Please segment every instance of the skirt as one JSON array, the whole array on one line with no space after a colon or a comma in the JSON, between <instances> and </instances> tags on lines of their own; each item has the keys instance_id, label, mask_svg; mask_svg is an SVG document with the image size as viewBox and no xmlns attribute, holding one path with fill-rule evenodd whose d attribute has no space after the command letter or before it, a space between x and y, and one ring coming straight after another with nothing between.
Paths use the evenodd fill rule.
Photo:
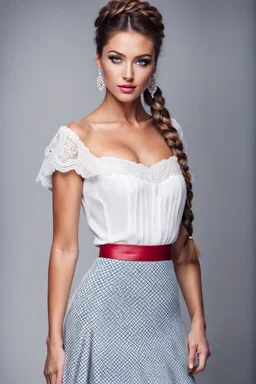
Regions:
<instances>
[{"instance_id":1,"label":"skirt","mask_svg":"<svg viewBox=\"0 0 256 384\"><path fill-rule=\"evenodd\" d=\"M97 257L83 277L69 302L63 324L63 347L66 354L63 375L63 384L192 384L196 383L194 376L188 373L188 354L187 337L180 309L178 285L172 260L142 261Z\"/></svg>"}]
</instances>

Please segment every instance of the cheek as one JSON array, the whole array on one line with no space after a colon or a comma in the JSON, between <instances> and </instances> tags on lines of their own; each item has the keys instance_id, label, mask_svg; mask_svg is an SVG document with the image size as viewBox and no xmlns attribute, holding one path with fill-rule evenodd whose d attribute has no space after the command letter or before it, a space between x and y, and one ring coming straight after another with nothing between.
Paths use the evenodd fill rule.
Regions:
<instances>
[{"instance_id":1,"label":"cheek","mask_svg":"<svg viewBox=\"0 0 256 384\"><path fill-rule=\"evenodd\" d=\"M104 77L106 81L107 82L111 84L112 82L116 83L116 79L117 80L119 76L119 72L118 68L113 67L113 64L112 66L106 65L104 68Z\"/></svg>"},{"instance_id":2,"label":"cheek","mask_svg":"<svg viewBox=\"0 0 256 384\"><path fill-rule=\"evenodd\" d=\"M149 72L145 70L146 71L142 71L136 75L138 76L134 78L136 79L135 81L137 85L144 89L147 87L150 79L150 76L151 72Z\"/></svg>"},{"instance_id":3,"label":"cheek","mask_svg":"<svg viewBox=\"0 0 256 384\"><path fill-rule=\"evenodd\" d=\"M146 72L148 73L145 73L141 74L140 83L141 81L142 85L146 86L148 83L150 79L150 73Z\"/></svg>"}]
</instances>

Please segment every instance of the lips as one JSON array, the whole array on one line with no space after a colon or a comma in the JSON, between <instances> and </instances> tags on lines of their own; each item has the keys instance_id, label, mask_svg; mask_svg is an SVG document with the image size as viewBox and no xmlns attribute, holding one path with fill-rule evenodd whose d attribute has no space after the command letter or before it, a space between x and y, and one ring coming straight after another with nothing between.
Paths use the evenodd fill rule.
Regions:
<instances>
[{"instance_id":1,"label":"lips","mask_svg":"<svg viewBox=\"0 0 256 384\"><path fill-rule=\"evenodd\" d=\"M133 91L136 87L137 86L133 86L125 84L123 85L118 86L121 92L126 93L132 93Z\"/></svg>"},{"instance_id":2,"label":"lips","mask_svg":"<svg viewBox=\"0 0 256 384\"><path fill-rule=\"evenodd\" d=\"M124 88L135 88L135 86L123 84L124 85L119 85L119 87Z\"/></svg>"}]
</instances>

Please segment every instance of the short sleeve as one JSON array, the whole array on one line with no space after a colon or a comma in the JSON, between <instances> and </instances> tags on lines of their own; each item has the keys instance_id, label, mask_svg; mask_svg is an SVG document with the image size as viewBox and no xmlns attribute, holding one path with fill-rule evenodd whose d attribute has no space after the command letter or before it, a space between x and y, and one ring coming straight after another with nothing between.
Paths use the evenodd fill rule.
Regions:
<instances>
[{"instance_id":1,"label":"short sleeve","mask_svg":"<svg viewBox=\"0 0 256 384\"><path fill-rule=\"evenodd\" d=\"M176 119L172 118L172 124L173 126L178 132L179 137L183 144L183 152L187 154L187 143L184 137L184 134L182 129L180 125Z\"/></svg>"},{"instance_id":2,"label":"short sleeve","mask_svg":"<svg viewBox=\"0 0 256 384\"><path fill-rule=\"evenodd\" d=\"M185 139L183 130L180 125L176 119L172 118L172 123L173 127L177 130L179 137L183 144L183 151L187 156L188 154L188 148L187 143ZM195 181L195 178L193 174L190 171L191 175L191 180L194 184Z\"/></svg>"},{"instance_id":3,"label":"short sleeve","mask_svg":"<svg viewBox=\"0 0 256 384\"><path fill-rule=\"evenodd\" d=\"M81 145L75 135L69 129L65 129L65 126L61 126L58 130L45 149L44 154L44 158L36 179L36 182L40 182L42 186L52 191L52 174L57 170L61 172L67 172L71 170L75 170L77 174L83 177L84 173L82 168L81 153Z\"/></svg>"}]
</instances>

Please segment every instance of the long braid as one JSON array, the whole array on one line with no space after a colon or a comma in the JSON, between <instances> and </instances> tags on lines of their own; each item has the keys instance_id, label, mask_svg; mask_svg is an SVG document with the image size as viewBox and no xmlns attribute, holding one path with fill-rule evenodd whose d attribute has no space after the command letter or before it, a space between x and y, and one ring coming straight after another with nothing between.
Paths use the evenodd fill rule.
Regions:
<instances>
[{"instance_id":1,"label":"long braid","mask_svg":"<svg viewBox=\"0 0 256 384\"><path fill-rule=\"evenodd\" d=\"M159 87L158 87L153 99L147 88L144 92L144 97L146 104L150 106L151 113L168 146L172 149L177 158L186 183L187 195L186 202L182 218L182 223L187 231L188 235L192 237L193 231L192 223L194 219L194 215L192 211L192 200L194 195L192 190L191 175L189 169L187 156L184 151L183 153L184 147L177 130L173 125L172 127L171 117L165 106L165 100ZM179 257L179 262L197 262L200 255L200 250L194 240L187 237L181 254Z\"/></svg>"},{"instance_id":2,"label":"long braid","mask_svg":"<svg viewBox=\"0 0 256 384\"><path fill-rule=\"evenodd\" d=\"M153 38L155 45L155 60L157 61L161 50L162 40L165 37L164 32L164 26L162 22L162 16L159 12L156 7L150 5L148 1L130 0L123 0L119 1L113 0L99 10L99 15L95 21L95 27L97 27L94 40L97 46L97 51L101 56L103 47L107 43L108 33L126 30L134 30L140 33L146 34ZM193 231L192 223L194 219L194 215L192 211L192 203L193 195L191 179L191 174L189 170L187 155L184 151L183 144L177 130L172 124L171 116L165 106L165 100L159 87L158 86L153 98L147 88L143 94L145 103L150 106L152 116L158 128L167 144L173 151L176 156L186 183L187 197L182 218L182 222L187 234L181 253L178 258L177 263L195 263L199 262L200 250L192 237Z\"/></svg>"}]
</instances>

